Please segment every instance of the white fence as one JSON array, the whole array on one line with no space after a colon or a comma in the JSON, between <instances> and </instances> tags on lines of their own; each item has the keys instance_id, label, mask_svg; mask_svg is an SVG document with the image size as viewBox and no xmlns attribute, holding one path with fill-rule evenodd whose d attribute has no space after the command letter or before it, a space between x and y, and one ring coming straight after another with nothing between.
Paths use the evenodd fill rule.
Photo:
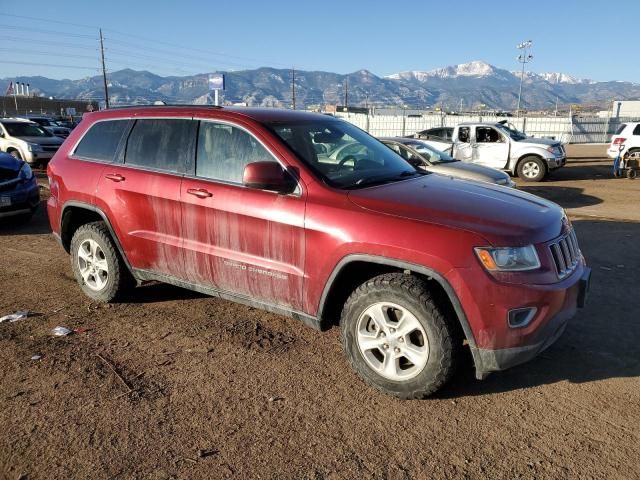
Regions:
<instances>
[{"instance_id":1,"label":"white fence","mask_svg":"<svg viewBox=\"0 0 640 480\"><path fill-rule=\"evenodd\" d=\"M335 115L344 119L377 137L410 135L423 130L435 127L453 127L462 122L479 122L484 121L493 122L505 120L519 130L531 136L553 138L564 143L608 143L620 124L634 119L629 118L563 117L504 117L473 115L444 115L434 114L412 115L375 115L359 113L340 112Z\"/></svg>"}]
</instances>

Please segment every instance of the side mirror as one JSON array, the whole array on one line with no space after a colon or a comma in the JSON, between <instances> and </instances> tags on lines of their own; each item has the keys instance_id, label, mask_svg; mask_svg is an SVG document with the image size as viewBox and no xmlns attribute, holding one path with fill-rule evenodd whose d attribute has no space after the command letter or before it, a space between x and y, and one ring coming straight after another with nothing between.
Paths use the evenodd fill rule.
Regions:
<instances>
[{"instance_id":1,"label":"side mirror","mask_svg":"<svg viewBox=\"0 0 640 480\"><path fill-rule=\"evenodd\" d=\"M259 161L247 164L244 169L243 174L243 185L252 188L267 190L285 194L295 191L296 184L293 178L279 163L272 161Z\"/></svg>"}]
</instances>

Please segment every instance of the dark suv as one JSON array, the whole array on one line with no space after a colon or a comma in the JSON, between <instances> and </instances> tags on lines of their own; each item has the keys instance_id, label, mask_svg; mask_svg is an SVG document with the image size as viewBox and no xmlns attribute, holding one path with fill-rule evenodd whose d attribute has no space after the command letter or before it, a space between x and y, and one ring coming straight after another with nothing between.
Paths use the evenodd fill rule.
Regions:
<instances>
[{"instance_id":1,"label":"dark suv","mask_svg":"<svg viewBox=\"0 0 640 480\"><path fill-rule=\"evenodd\" d=\"M94 300L110 302L135 283L158 280L291 316L319 330L340 323L345 351L354 369L372 386L405 399L431 395L453 375L455 359L465 344L471 350L478 378L532 358L560 336L569 319L584 302L589 275L573 229L562 209L550 202L519 191L459 180L415 169L392 150L349 123L324 115L269 109L158 106L110 110L86 115L48 166L51 195L47 206L53 231L71 258L71 265L82 291ZM358 156L334 156L330 152L357 143Z\"/></svg>"}]
</instances>

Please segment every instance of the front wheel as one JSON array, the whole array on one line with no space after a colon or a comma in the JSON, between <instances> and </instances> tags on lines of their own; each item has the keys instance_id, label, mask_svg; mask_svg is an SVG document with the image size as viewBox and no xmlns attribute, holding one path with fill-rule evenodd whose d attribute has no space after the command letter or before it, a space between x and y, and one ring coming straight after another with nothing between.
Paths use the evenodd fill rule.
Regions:
<instances>
[{"instance_id":1,"label":"front wheel","mask_svg":"<svg viewBox=\"0 0 640 480\"><path fill-rule=\"evenodd\" d=\"M538 182L543 180L547 172L546 165L543 160L537 157L530 156L522 159L518 164L517 171L518 176L527 182Z\"/></svg>"},{"instance_id":2,"label":"front wheel","mask_svg":"<svg viewBox=\"0 0 640 480\"><path fill-rule=\"evenodd\" d=\"M22 157L19 151L15 150L11 150L9 153L10 155L19 160L22 160Z\"/></svg>"},{"instance_id":3,"label":"front wheel","mask_svg":"<svg viewBox=\"0 0 640 480\"><path fill-rule=\"evenodd\" d=\"M410 275L393 273L377 276L358 287L348 299L342 311L341 322L343 345L350 364L366 383L388 394L405 399L425 398L439 389L453 376L457 345L451 319L446 319L434 302L424 281Z\"/></svg>"}]
</instances>

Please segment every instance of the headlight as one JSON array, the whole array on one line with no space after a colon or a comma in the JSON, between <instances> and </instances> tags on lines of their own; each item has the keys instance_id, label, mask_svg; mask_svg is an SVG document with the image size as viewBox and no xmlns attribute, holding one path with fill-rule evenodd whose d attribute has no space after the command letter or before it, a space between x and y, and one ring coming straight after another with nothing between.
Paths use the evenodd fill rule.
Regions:
<instances>
[{"instance_id":1,"label":"headlight","mask_svg":"<svg viewBox=\"0 0 640 480\"><path fill-rule=\"evenodd\" d=\"M532 245L521 247L501 247L497 248L479 247L474 249L481 263L487 270L494 271L524 271L538 269L541 265L535 247Z\"/></svg>"},{"instance_id":2,"label":"headlight","mask_svg":"<svg viewBox=\"0 0 640 480\"><path fill-rule=\"evenodd\" d=\"M547 148L547 152L548 151L553 154L559 153L559 148L555 146L551 146Z\"/></svg>"},{"instance_id":3,"label":"headlight","mask_svg":"<svg viewBox=\"0 0 640 480\"><path fill-rule=\"evenodd\" d=\"M26 181L31 179L33 176L33 172L30 166L25 162L21 168L19 172L19 176L22 180Z\"/></svg>"},{"instance_id":4,"label":"headlight","mask_svg":"<svg viewBox=\"0 0 640 480\"><path fill-rule=\"evenodd\" d=\"M32 152L42 152L43 150L40 144L28 143L28 150Z\"/></svg>"}]
</instances>

